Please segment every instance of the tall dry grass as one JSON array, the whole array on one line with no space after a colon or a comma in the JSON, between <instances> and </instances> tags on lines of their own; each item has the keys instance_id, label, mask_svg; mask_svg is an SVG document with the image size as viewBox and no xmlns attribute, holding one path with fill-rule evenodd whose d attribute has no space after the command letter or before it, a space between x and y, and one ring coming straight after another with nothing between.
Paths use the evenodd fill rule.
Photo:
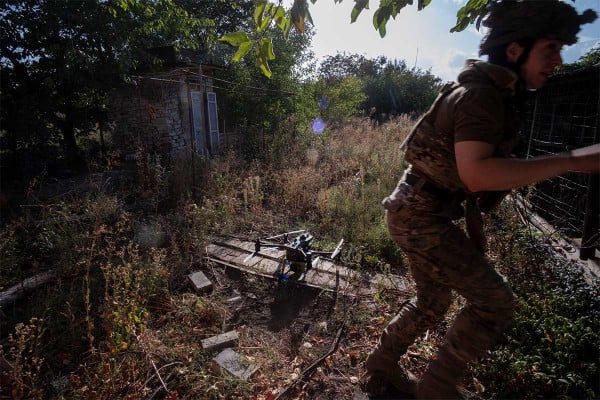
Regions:
<instances>
[{"instance_id":1,"label":"tall dry grass","mask_svg":"<svg viewBox=\"0 0 600 400\"><path fill-rule=\"evenodd\" d=\"M245 397L256 388L214 376L197 344L198 335L218 334L225 312L218 302L187 294L185 275L202 262L203 251L211 235L227 233L256 234L303 227L313 230L324 245L333 244L343 236L350 248L361 249L347 254L369 253L375 265L381 257L398 257L384 227L380 200L393 189L403 167L399 146L409 130L412 120L402 118L378 127L359 119L337 130L319 136L306 131L295 137L283 135L272 149L275 154L247 163L234 150L212 160L181 160L169 165L157 155L139 154L132 174L116 189L107 183L85 193L62 194L40 202L33 195L18 217L4 224L0 231L0 286L4 289L42 271L56 270L58 279L30 294L27 300L4 306L0 318L0 353L3 369L1 394L19 398L139 398L175 396L165 389L164 379L175 380L177 389L204 398ZM360 263L349 256L348 263Z\"/></svg>"}]
</instances>

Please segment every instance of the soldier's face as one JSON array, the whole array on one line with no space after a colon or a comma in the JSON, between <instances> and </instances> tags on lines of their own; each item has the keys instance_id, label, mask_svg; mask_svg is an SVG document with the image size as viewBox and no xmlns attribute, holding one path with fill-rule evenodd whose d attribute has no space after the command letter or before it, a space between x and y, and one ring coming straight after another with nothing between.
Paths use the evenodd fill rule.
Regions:
<instances>
[{"instance_id":1,"label":"soldier's face","mask_svg":"<svg viewBox=\"0 0 600 400\"><path fill-rule=\"evenodd\" d=\"M543 87L549 77L558 66L562 65L561 51L563 46L563 42L553 39L538 39L535 42L525 62L521 67L520 74L529 89L538 89Z\"/></svg>"}]
</instances>

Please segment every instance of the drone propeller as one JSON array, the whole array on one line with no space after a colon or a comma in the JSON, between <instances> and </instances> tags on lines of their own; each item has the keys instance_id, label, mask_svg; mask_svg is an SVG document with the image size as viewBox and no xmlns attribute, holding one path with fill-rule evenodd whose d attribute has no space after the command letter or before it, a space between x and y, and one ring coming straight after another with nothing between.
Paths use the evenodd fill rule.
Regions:
<instances>
[{"instance_id":1,"label":"drone propeller","mask_svg":"<svg viewBox=\"0 0 600 400\"><path fill-rule=\"evenodd\" d=\"M317 267L319 260L320 262L320 257L316 257L312 262L312 263L311 267L315 269L316 269L316 265Z\"/></svg>"},{"instance_id":2,"label":"drone propeller","mask_svg":"<svg viewBox=\"0 0 600 400\"><path fill-rule=\"evenodd\" d=\"M344 242L344 239L341 239L340 241L333 252L332 253L330 257L331 259L335 259L340 255L342 246Z\"/></svg>"},{"instance_id":3,"label":"drone propeller","mask_svg":"<svg viewBox=\"0 0 600 400\"><path fill-rule=\"evenodd\" d=\"M252 258L258 253L256 252L254 252L249 255L243 260L243 264L247 264L245 263L250 260Z\"/></svg>"},{"instance_id":4,"label":"drone propeller","mask_svg":"<svg viewBox=\"0 0 600 400\"><path fill-rule=\"evenodd\" d=\"M295 230L297 231L293 231L284 233L267 238L264 240L273 240L282 237L290 235L292 235L305 232L305 230Z\"/></svg>"}]
</instances>

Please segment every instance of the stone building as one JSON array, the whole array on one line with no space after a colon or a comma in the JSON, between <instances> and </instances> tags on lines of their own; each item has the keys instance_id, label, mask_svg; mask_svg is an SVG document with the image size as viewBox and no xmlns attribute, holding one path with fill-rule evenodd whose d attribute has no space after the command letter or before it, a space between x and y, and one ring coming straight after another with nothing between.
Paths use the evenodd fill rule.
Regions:
<instances>
[{"instance_id":1,"label":"stone building","mask_svg":"<svg viewBox=\"0 0 600 400\"><path fill-rule=\"evenodd\" d=\"M209 62L205 53L186 51L176 52L173 47L163 47L148 51L163 60L163 65L160 71L133 76L131 85L115 91L111 97L109 117L113 127L113 140L125 159L133 159L138 151L157 153L169 160L187 157L206 157L219 152L220 143L216 94L213 90L213 70L218 67Z\"/></svg>"}]
</instances>

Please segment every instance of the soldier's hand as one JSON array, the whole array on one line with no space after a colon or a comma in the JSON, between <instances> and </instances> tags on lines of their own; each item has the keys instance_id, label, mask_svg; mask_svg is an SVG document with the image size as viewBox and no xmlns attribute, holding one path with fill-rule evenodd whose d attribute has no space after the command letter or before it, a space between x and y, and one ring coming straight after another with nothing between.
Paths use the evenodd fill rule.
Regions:
<instances>
[{"instance_id":1,"label":"soldier's hand","mask_svg":"<svg viewBox=\"0 0 600 400\"><path fill-rule=\"evenodd\" d=\"M600 143L570 151L569 154L571 164L570 171L585 172L600 173Z\"/></svg>"}]
</instances>

